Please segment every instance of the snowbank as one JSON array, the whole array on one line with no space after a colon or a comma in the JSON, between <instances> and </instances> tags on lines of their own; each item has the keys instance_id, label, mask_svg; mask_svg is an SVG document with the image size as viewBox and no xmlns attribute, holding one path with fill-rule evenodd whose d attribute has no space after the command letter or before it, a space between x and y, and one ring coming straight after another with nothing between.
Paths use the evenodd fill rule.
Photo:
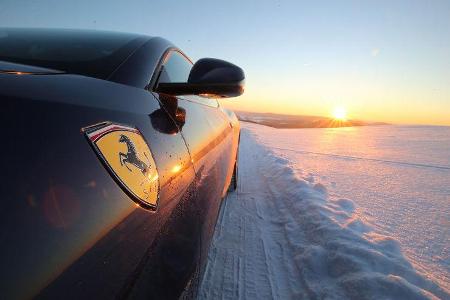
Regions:
<instances>
[{"instance_id":1,"label":"snowbank","mask_svg":"<svg viewBox=\"0 0 450 300\"><path fill-rule=\"evenodd\" d=\"M450 299L448 292L417 272L404 256L397 241L392 238L375 233L371 227L359 214L353 202L347 199L332 200L328 197L326 187L303 178L292 169L286 159L277 156L269 149L259 144L251 131L243 128L240 155L240 179L238 191L228 197L225 201L209 254L209 260L200 291L200 298L249 299L280 298L324 299Z\"/></svg>"}]
</instances>

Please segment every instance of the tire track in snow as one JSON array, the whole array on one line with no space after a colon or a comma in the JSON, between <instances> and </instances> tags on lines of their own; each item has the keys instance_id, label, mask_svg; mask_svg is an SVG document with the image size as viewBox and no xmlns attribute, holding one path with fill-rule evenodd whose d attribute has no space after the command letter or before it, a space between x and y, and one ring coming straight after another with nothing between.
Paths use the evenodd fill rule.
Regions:
<instances>
[{"instance_id":1,"label":"tire track in snow","mask_svg":"<svg viewBox=\"0 0 450 300\"><path fill-rule=\"evenodd\" d=\"M218 222L224 223L217 228L211 251L209 265L203 281L203 287L200 293L200 298L241 299L288 299L299 295L300 291L308 290L299 284L300 273L295 263L293 253L289 246L284 228L286 221L279 219L287 214L279 210L286 209L278 207L282 202L269 201L277 198L269 188L271 184L265 176L261 176L264 158L253 153L250 145L242 142L241 151L249 155L245 155L245 164L241 162L238 191L229 195L223 204L221 217ZM221 239L224 232L233 232L233 237L240 237L233 240L235 248L228 246L231 239L225 243ZM226 260L230 255L239 256L241 264L230 268L230 262ZM240 282L236 288L239 291L237 295L232 293L229 288L236 281ZM228 264L220 269L216 268L222 263ZM245 212L238 217L234 214L238 212ZM225 245L227 249L218 249ZM216 270L214 275L212 269Z\"/></svg>"},{"instance_id":2,"label":"tire track in snow","mask_svg":"<svg viewBox=\"0 0 450 300\"><path fill-rule=\"evenodd\" d=\"M220 224L217 228L212 243L208 263L203 280L202 287L199 293L199 298L204 299L270 299L277 296L272 292L277 288L273 280L276 271L272 270L270 252L267 248L267 241L263 238L260 226L261 222L265 222L263 213L256 202L259 197L261 182L253 182L256 170L252 167L260 158L254 155L245 156L245 164L241 162L238 186L237 192L229 194L221 210ZM242 143L241 150L247 153L251 153L251 149L247 149L249 145Z\"/></svg>"}]
</instances>

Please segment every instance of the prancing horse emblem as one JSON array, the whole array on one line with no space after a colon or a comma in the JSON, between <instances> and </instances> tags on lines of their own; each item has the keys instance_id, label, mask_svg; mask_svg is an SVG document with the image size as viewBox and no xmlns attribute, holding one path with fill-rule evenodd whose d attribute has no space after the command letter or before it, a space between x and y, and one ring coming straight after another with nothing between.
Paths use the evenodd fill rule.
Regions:
<instances>
[{"instance_id":1,"label":"prancing horse emblem","mask_svg":"<svg viewBox=\"0 0 450 300\"><path fill-rule=\"evenodd\" d=\"M159 177L156 165L149 147L142 134L137 128L130 126L108 122L99 124L88 127L82 129L99 158L119 185L136 203L145 208L156 209L159 196Z\"/></svg>"},{"instance_id":2,"label":"prancing horse emblem","mask_svg":"<svg viewBox=\"0 0 450 300\"><path fill-rule=\"evenodd\" d=\"M127 146L127 152L125 155L123 152L119 152L119 157L121 165L126 167L128 170L132 172L132 169L126 164L131 164L133 165L141 171L143 175L146 175L148 171L149 166L148 168L147 164L138 158L136 148L132 141L126 136L122 134L119 139L120 144L121 143L125 143ZM145 152L144 151L144 156L148 159L148 158Z\"/></svg>"}]
</instances>

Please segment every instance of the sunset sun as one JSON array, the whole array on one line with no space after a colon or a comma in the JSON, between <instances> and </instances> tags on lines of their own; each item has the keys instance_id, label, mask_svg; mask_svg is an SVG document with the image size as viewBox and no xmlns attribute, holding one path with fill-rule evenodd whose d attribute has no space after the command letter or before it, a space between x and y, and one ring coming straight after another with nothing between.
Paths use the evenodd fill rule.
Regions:
<instances>
[{"instance_id":1,"label":"sunset sun","mask_svg":"<svg viewBox=\"0 0 450 300\"><path fill-rule=\"evenodd\" d=\"M339 107L335 107L332 113L333 118L337 120L344 121L347 119L347 112L345 108L340 106Z\"/></svg>"}]
</instances>

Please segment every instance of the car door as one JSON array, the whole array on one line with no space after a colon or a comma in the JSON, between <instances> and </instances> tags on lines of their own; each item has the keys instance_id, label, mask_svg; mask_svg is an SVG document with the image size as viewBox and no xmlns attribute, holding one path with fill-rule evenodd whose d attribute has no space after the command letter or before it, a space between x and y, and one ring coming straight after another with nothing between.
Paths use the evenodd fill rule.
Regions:
<instances>
[{"instance_id":1,"label":"car door","mask_svg":"<svg viewBox=\"0 0 450 300\"><path fill-rule=\"evenodd\" d=\"M154 93L162 105L173 119L177 122L190 153L196 174L196 188L198 203L198 217L201 223L202 263L206 261L207 252L214 229L221 201L228 187L235 161L237 147L233 129L230 121L221 109L217 100L198 96L172 96ZM161 82L187 82L192 63L186 56L176 49L172 49L166 53L162 61L158 77L153 87L154 88ZM181 110L184 114L182 120L178 119L177 113Z\"/></svg>"},{"instance_id":2,"label":"car door","mask_svg":"<svg viewBox=\"0 0 450 300\"><path fill-rule=\"evenodd\" d=\"M108 299L119 297L173 298L180 294L197 268L200 240L196 194L195 172L188 149L178 128L155 97L146 90L77 75L39 75L22 76L5 74L0 78L0 96L2 103L0 123L5 130L2 139L9 141L0 148L0 157L9 157L2 165L5 174L1 182L0 251L0 289L4 298L21 298ZM118 179L114 177L88 138L86 128L102 125L104 121L138 130L150 148L159 177L159 200L154 208L145 208L127 193ZM119 162L121 149L113 147L113 157ZM135 166L127 165L134 172L140 172ZM127 173L126 166L119 165Z\"/></svg>"}]
</instances>

